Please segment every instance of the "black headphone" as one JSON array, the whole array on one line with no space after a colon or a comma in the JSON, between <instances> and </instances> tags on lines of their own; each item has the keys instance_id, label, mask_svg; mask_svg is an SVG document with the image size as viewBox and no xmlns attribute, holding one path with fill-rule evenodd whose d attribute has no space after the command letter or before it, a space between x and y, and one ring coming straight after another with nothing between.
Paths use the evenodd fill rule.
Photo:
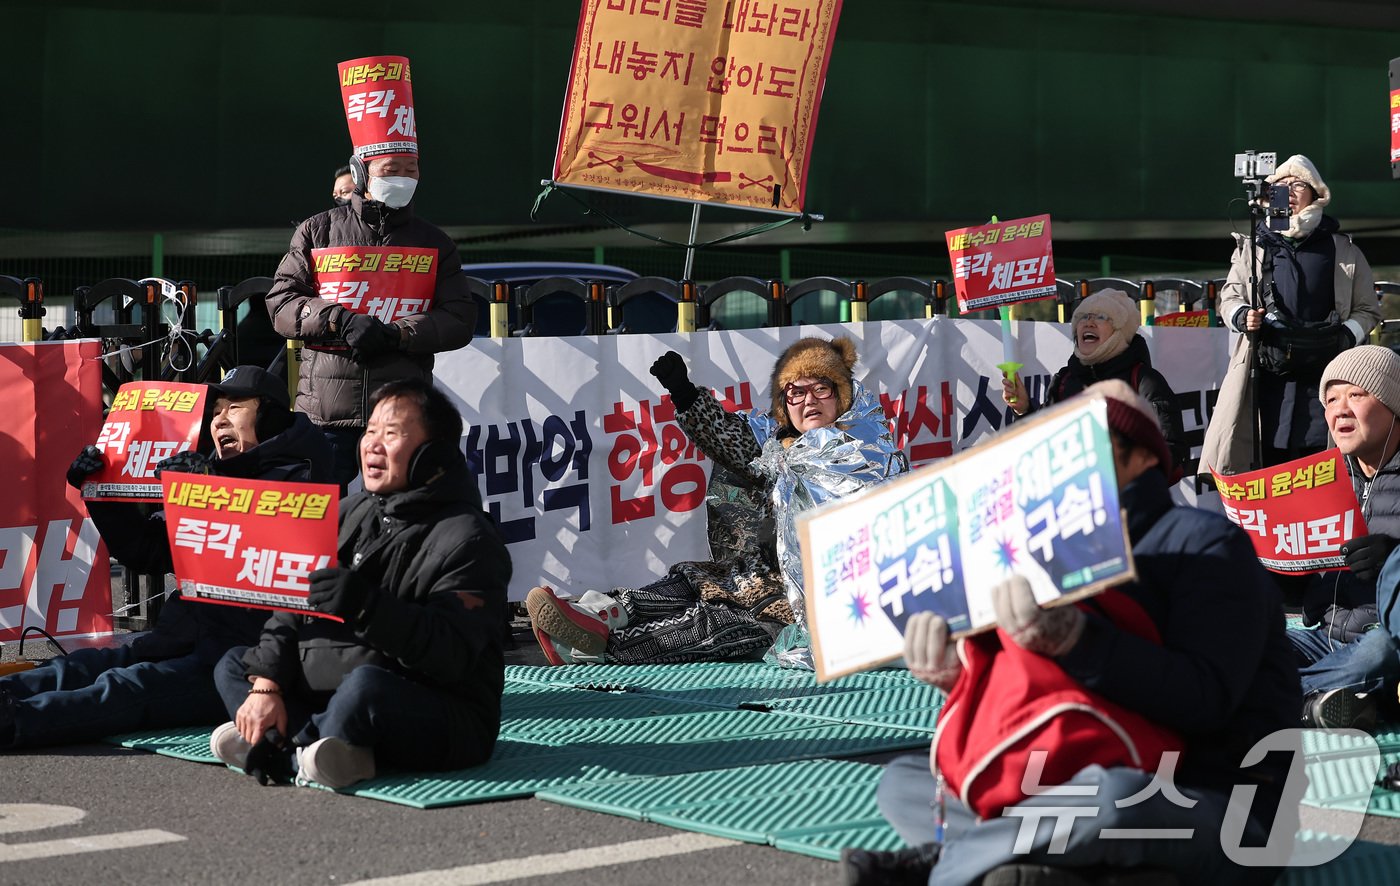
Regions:
<instances>
[{"instance_id":1,"label":"black headphone","mask_svg":"<svg viewBox=\"0 0 1400 886\"><path fill-rule=\"evenodd\" d=\"M368 180L368 175L367 168L362 158L357 155L352 155L349 160L349 166L353 184L356 191L363 196L367 194Z\"/></svg>"},{"instance_id":2,"label":"black headphone","mask_svg":"<svg viewBox=\"0 0 1400 886\"><path fill-rule=\"evenodd\" d=\"M419 446L410 458L407 474L408 488L416 488L427 485L437 480L456 462L464 458L460 449L448 441L440 440L428 440Z\"/></svg>"}]
</instances>

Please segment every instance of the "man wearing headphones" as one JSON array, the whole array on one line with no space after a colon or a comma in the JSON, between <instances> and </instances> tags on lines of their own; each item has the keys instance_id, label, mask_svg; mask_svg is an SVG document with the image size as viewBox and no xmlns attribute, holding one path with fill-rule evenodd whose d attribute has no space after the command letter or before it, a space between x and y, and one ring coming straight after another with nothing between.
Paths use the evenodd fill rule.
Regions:
<instances>
[{"instance_id":1,"label":"man wearing headphones","mask_svg":"<svg viewBox=\"0 0 1400 886\"><path fill-rule=\"evenodd\" d=\"M1374 728L1380 699L1395 699L1394 686L1400 678L1400 636L1391 633L1397 589L1377 586L1384 563L1400 541L1400 355L1381 345L1363 345L1342 351L1321 373L1318 392L1330 436L1341 453L1366 524L1367 534L1345 540L1341 549L1347 570L1312 575L1303 598L1305 628L1288 631L1297 653L1304 699L1303 725L1326 728Z\"/></svg>"},{"instance_id":2,"label":"man wearing headphones","mask_svg":"<svg viewBox=\"0 0 1400 886\"><path fill-rule=\"evenodd\" d=\"M510 557L492 521L483 513L479 493L460 449L463 421L450 400L430 383L411 378L382 385L370 399L371 413L359 447L365 490L341 502L338 565L311 573L309 605L337 620L279 612L266 623L258 646L232 649L216 667L215 679L233 721L218 728L210 739L213 752L227 764L268 776L340 788L374 776L379 769L450 770L480 764L490 757L499 727L504 664L500 629L511 570Z\"/></svg>"},{"instance_id":3,"label":"man wearing headphones","mask_svg":"<svg viewBox=\"0 0 1400 886\"><path fill-rule=\"evenodd\" d=\"M354 149L349 165L354 187L347 203L310 217L297 228L265 300L275 331L285 338L304 341L295 406L321 428L335 449L335 480L344 488L357 475L356 442L366 426L369 393L385 381L401 378L431 379L435 353L467 346L476 325L476 306L468 291L457 246L445 232L415 215L413 199L420 176L416 129L408 61L394 56L347 61L340 65L343 96ZM403 312L402 281L420 276L413 273L399 274L394 285L369 274L371 266L383 270L398 247L431 252L430 261L413 265L432 274L431 296L425 309ZM335 251L341 268L353 261L357 270L329 279L325 274L325 251ZM377 69L379 90L364 76ZM367 96L379 104L375 110L366 109ZM390 247L389 255L373 253Z\"/></svg>"}]
</instances>

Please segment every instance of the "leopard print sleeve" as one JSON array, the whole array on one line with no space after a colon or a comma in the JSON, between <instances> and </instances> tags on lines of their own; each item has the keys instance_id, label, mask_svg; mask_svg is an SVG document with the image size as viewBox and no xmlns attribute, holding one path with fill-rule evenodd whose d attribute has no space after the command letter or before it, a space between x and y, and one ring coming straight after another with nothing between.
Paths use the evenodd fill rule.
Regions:
<instances>
[{"instance_id":1,"label":"leopard print sleeve","mask_svg":"<svg viewBox=\"0 0 1400 886\"><path fill-rule=\"evenodd\" d=\"M677 413L677 421L690 439L711 459L737 473L755 479L759 478L748 465L762 452L750 429L747 419L742 413L731 413L724 410L711 390L702 388L696 401L686 411Z\"/></svg>"}]
</instances>

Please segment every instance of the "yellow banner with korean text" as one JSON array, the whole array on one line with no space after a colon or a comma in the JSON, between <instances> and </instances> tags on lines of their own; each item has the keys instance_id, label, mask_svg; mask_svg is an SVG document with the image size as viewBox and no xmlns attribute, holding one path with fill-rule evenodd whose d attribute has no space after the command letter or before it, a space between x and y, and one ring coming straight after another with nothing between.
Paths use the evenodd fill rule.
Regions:
<instances>
[{"instance_id":1,"label":"yellow banner with korean text","mask_svg":"<svg viewBox=\"0 0 1400 886\"><path fill-rule=\"evenodd\" d=\"M1346 568L1340 547L1349 540L1367 533L1366 525L1339 449L1335 449L1256 471L1221 476L1212 471L1226 516L1246 531L1262 564L1272 572L1291 574L1332 571Z\"/></svg>"},{"instance_id":2,"label":"yellow banner with korean text","mask_svg":"<svg viewBox=\"0 0 1400 886\"><path fill-rule=\"evenodd\" d=\"M333 485L231 478L166 471L161 475L167 527L174 570L182 597L201 601L294 611L316 616L306 602L311 571L335 564L339 490Z\"/></svg>"},{"instance_id":3,"label":"yellow banner with korean text","mask_svg":"<svg viewBox=\"0 0 1400 886\"><path fill-rule=\"evenodd\" d=\"M842 0L583 0L553 173L558 184L792 214L803 211L808 167L822 91Z\"/></svg>"}]
</instances>

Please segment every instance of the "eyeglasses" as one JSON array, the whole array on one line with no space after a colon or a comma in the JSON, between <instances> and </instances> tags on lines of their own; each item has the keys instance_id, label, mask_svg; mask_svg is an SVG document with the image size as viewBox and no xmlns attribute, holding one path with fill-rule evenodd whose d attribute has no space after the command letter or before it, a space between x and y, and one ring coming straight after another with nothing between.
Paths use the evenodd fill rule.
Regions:
<instances>
[{"instance_id":1,"label":"eyeglasses","mask_svg":"<svg viewBox=\"0 0 1400 886\"><path fill-rule=\"evenodd\" d=\"M1074 322L1084 322L1095 321L1112 325L1112 320L1108 315L1100 313L1083 313L1075 315Z\"/></svg>"},{"instance_id":2,"label":"eyeglasses","mask_svg":"<svg viewBox=\"0 0 1400 886\"><path fill-rule=\"evenodd\" d=\"M1291 182L1277 182L1276 184L1282 185L1290 189L1293 193L1302 194L1312 189L1310 185L1306 182L1301 180L1296 180Z\"/></svg>"},{"instance_id":3,"label":"eyeglasses","mask_svg":"<svg viewBox=\"0 0 1400 886\"><path fill-rule=\"evenodd\" d=\"M835 393L833 386L822 381L809 385L788 384L784 389L784 395L787 403L791 405L798 405L804 402L808 394L818 400L830 399Z\"/></svg>"}]
</instances>

